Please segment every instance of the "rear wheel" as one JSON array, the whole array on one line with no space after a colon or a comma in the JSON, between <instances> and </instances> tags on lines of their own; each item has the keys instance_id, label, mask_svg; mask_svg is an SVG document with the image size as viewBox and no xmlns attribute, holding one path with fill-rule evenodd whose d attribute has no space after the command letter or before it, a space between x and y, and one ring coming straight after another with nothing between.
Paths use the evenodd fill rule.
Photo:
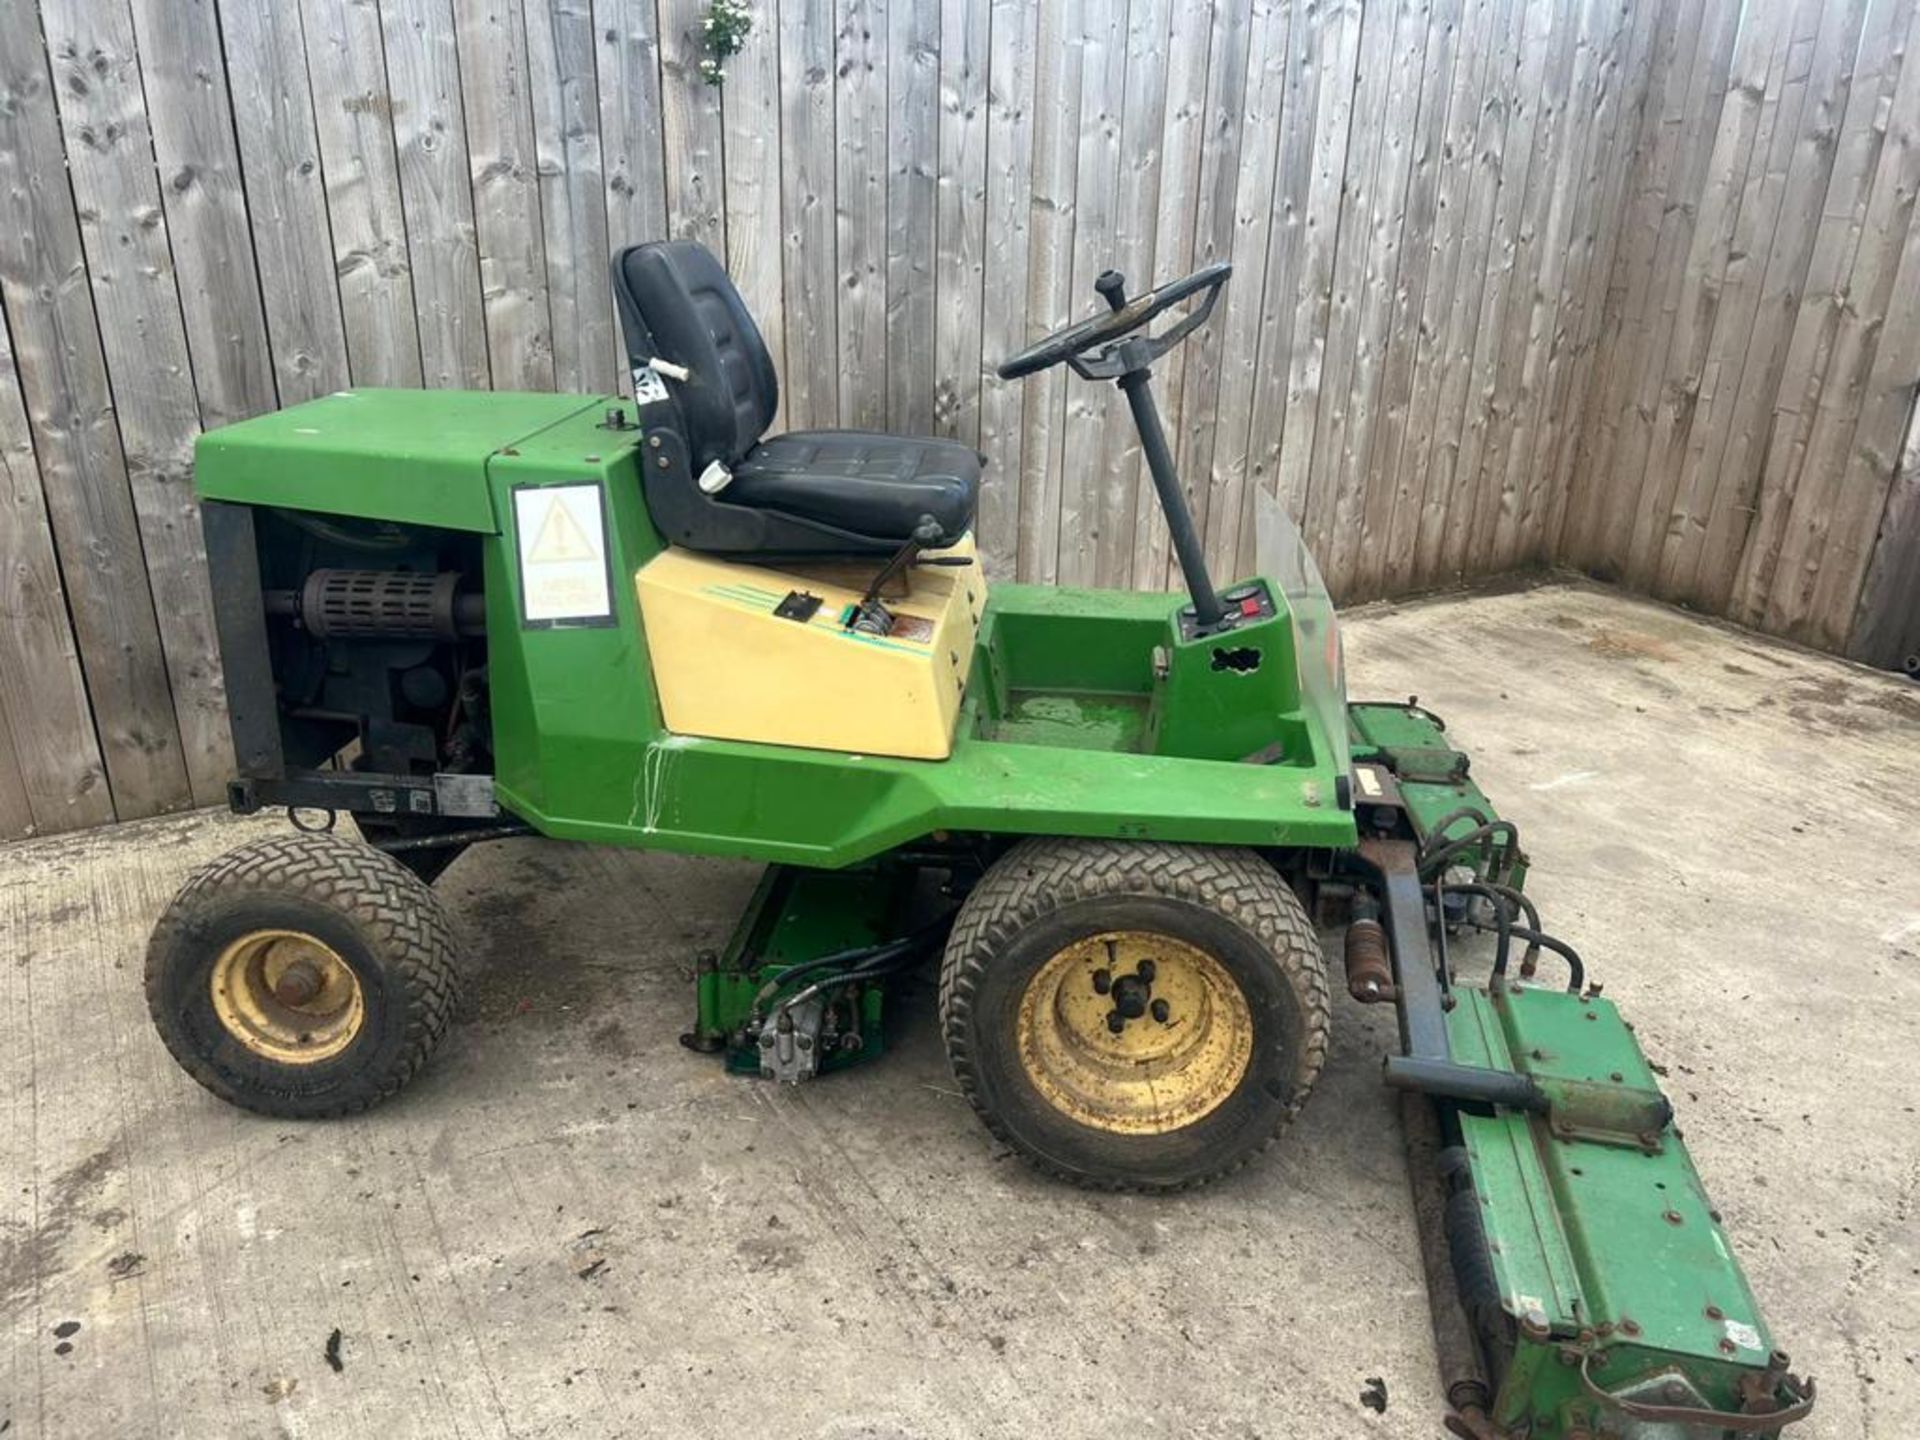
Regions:
<instances>
[{"instance_id":1,"label":"rear wheel","mask_svg":"<svg viewBox=\"0 0 1920 1440\"><path fill-rule=\"evenodd\" d=\"M1040 838L1019 843L989 870L961 910L943 962L940 1013L949 1056L963 1090L993 1132L1050 1174L1089 1186L1167 1191L1204 1182L1236 1169L1273 1142L1303 1102L1324 1062L1329 1026L1327 983L1319 944L1297 898L1276 873L1250 850Z\"/></svg>"},{"instance_id":2,"label":"rear wheel","mask_svg":"<svg viewBox=\"0 0 1920 1440\"><path fill-rule=\"evenodd\" d=\"M176 1060L209 1091L242 1108L287 1118L326 1117L358 1111L398 1091L418 1071L445 1031L456 993L455 949L447 919L428 887L393 859L366 845L327 834L297 834L256 841L214 860L190 878L154 928L147 951L146 988L153 1023Z\"/></svg>"}]
</instances>

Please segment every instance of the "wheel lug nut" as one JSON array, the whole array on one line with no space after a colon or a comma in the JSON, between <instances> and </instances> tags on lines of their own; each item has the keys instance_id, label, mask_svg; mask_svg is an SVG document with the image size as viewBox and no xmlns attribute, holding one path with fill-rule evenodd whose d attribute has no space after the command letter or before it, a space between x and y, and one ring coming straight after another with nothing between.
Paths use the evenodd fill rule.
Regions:
<instances>
[{"instance_id":1,"label":"wheel lug nut","mask_svg":"<svg viewBox=\"0 0 1920 1440\"><path fill-rule=\"evenodd\" d=\"M1110 973L1105 967L1092 972L1092 985L1096 994L1104 996L1110 992L1112 981Z\"/></svg>"},{"instance_id":2,"label":"wheel lug nut","mask_svg":"<svg viewBox=\"0 0 1920 1440\"><path fill-rule=\"evenodd\" d=\"M1137 973L1141 981L1150 985L1154 980L1157 972L1154 962L1150 960L1142 960L1137 967Z\"/></svg>"},{"instance_id":3,"label":"wheel lug nut","mask_svg":"<svg viewBox=\"0 0 1920 1440\"><path fill-rule=\"evenodd\" d=\"M1170 1007L1167 1001L1163 999L1156 999L1151 1002L1150 1012L1154 1020L1164 1025L1168 1023L1170 1018Z\"/></svg>"},{"instance_id":4,"label":"wheel lug nut","mask_svg":"<svg viewBox=\"0 0 1920 1440\"><path fill-rule=\"evenodd\" d=\"M1108 1013L1106 1024L1110 1032L1116 1035L1120 1034L1125 1028L1126 1018L1117 1008Z\"/></svg>"}]
</instances>

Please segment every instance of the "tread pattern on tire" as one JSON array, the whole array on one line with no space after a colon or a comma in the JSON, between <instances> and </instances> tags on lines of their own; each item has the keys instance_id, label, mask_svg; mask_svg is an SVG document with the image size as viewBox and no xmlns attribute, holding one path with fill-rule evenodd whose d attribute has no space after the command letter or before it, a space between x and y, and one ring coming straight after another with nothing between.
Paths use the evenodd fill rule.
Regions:
<instances>
[{"instance_id":1,"label":"tread pattern on tire","mask_svg":"<svg viewBox=\"0 0 1920 1440\"><path fill-rule=\"evenodd\" d=\"M231 1103L245 1104L217 1081L214 1071L201 1057L179 1046L166 1019L160 960L182 926L227 894L260 893L304 897L349 916L366 928L383 963L403 985L407 1022L404 1047L377 1089L354 1096L316 1114L331 1118L364 1110L400 1091L422 1067L446 1031L456 1005L459 980L452 927L434 891L396 860L371 846L327 833L295 833L256 840L217 857L192 874L155 926L148 946L145 985L150 1015L174 1059L203 1086Z\"/></svg>"},{"instance_id":2,"label":"tread pattern on tire","mask_svg":"<svg viewBox=\"0 0 1920 1440\"><path fill-rule=\"evenodd\" d=\"M1331 1006L1324 956L1305 910L1281 877L1255 853L1245 848L1046 837L1020 841L994 864L970 895L953 928L942 960L938 1004L943 1036L955 1077L967 1098L997 1140L1021 1151L1042 1172L1083 1187L1122 1191L1143 1187L1091 1178L1027 1153L982 1101L966 1030L975 994L986 967L1018 931L1045 913L1077 900L1117 894L1152 893L1181 899L1217 911L1259 938L1292 981L1303 1006L1304 1046L1302 1080L1263 1142L1229 1162L1175 1186L1151 1186L1157 1191L1193 1189L1235 1172L1271 1148L1297 1114L1324 1065L1330 1040Z\"/></svg>"}]
</instances>

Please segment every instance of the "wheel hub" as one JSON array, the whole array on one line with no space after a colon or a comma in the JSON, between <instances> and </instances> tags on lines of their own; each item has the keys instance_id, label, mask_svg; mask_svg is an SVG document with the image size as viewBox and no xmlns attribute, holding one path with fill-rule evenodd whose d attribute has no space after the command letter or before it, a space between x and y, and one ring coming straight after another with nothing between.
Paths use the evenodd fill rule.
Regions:
<instances>
[{"instance_id":1,"label":"wheel hub","mask_svg":"<svg viewBox=\"0 0 1920 1440\"><path fill-rule=\"evenodd\" d=\"M1139 1019L1152 1011L1156 1021L1163 1024L1172 1023L1168 1001L1152 999L1152 984L1158 969L1150 958L1140 961L1135 971L1114 979L1109 969L1096 970L1092 978L1094 993L1112 996L1113 1008L1107 1013L1106 1022L1111 1033L1120 1034L1128 1021ZM1117 942L1109 941L1110 954Z\"/></svg>"},{"instance_id":2,"label":"wheel hub","mask_svg":"<svg viewBox=\"0 0 1920 1440\"><path fill-rule=\"evenodd\" d=\"M1193 945L1155 932L1129 931L1091 935L1060 950L1036 971L1023 994L1017 1021L1019 1054L1029 1079L1047 1102L1084 1125L1117 1134L1161 1134L1191 1124L1222 1104L1241 1083L1253 1055L1251 1012L1237 982L1218 960Z\"/></svg>"},{"instance_id":3,"label":"wheel hub","mask_svg":"<svg viewBox=\"0 0 1920 1440\"><path fill-rule=\"evenodd\" d=\"M295 1008L308 1004L317 996L324 984L324 977L320 969L304 956L289 963L274 984L274 998L283 1005Z\"/></svg>"},{"instance_id":4,"label":"wheel hub","mask_svg":"<svg viewBox=\"0 0 1920 1440\"><path fill-rule=\"evenodd\" d=\"M227 1033L254 1053L284 1065L312 1065L340 1054L358 1036L365 1019L365 1003L359 979L336 950L312 935L291 930L264 930L248 933L226 946L216 958L209 976L214 1013Z\"/></svg>"}]
</instances>

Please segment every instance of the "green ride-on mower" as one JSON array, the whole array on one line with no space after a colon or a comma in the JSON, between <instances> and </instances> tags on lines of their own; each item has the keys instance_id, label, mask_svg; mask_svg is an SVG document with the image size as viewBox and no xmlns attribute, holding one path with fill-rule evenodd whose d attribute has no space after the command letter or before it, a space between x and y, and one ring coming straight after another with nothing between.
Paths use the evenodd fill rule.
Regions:
<instances>
[{"instance_id":1,"label":"green ride-on mower","mask_svg":"<svg viewBox=\"0 0 1920 1440\"><path fill-rule=\"evenodd\" d=\"M1307 1098L1328 1051L1330 989L1314 922L1344 923L1348 994L1397 1009L1400 1044L1384 1065L1404 1104L1451 1430L1476 1440L1716 1440L1776 1433L1809 1411L1813 1390L1776 1350L1634 1035L1522 890L1527 859L1436 717L1415 705L1347 702L1335 616L1312 562L1277 505L1260 509L1256 572L1222 588L1209 577L1154 404L1149 367L1206 320L1230 275L1221 264L1133 298L1111 271L1096 283L1106 309L1003 363L1006 381L1062 363L1125 394L1187 587L1184 597L986 582L970 534L983 457L951 441L830 430L768 436L778 382L755 323L717 260L693 243L626 249L614 265L635 396L353 390L225 428L199 441L197 472L237 762L232 809L285 808L304 830L241 847L192 876L154 930L145 973L153 1020L179 1063L222 1099L278 1117L339 1116L392 1095L420 1068L446 1028L459 975L452 932L429 885L466 845L519 834L764 861L765 876L723 953L701 964L688 1044L743 1074L793 1084L880 1054L888 979L937 954L943 1038L959 1085L992 1132L1051 1176L1094 1187L1175 1192L1236 1170L1272 1144ZM1470 984L1448 956L1450 936L1493 935L1491 974ZM348 812L362 839L324 832Z\"/></svg>"}]
</instances>

